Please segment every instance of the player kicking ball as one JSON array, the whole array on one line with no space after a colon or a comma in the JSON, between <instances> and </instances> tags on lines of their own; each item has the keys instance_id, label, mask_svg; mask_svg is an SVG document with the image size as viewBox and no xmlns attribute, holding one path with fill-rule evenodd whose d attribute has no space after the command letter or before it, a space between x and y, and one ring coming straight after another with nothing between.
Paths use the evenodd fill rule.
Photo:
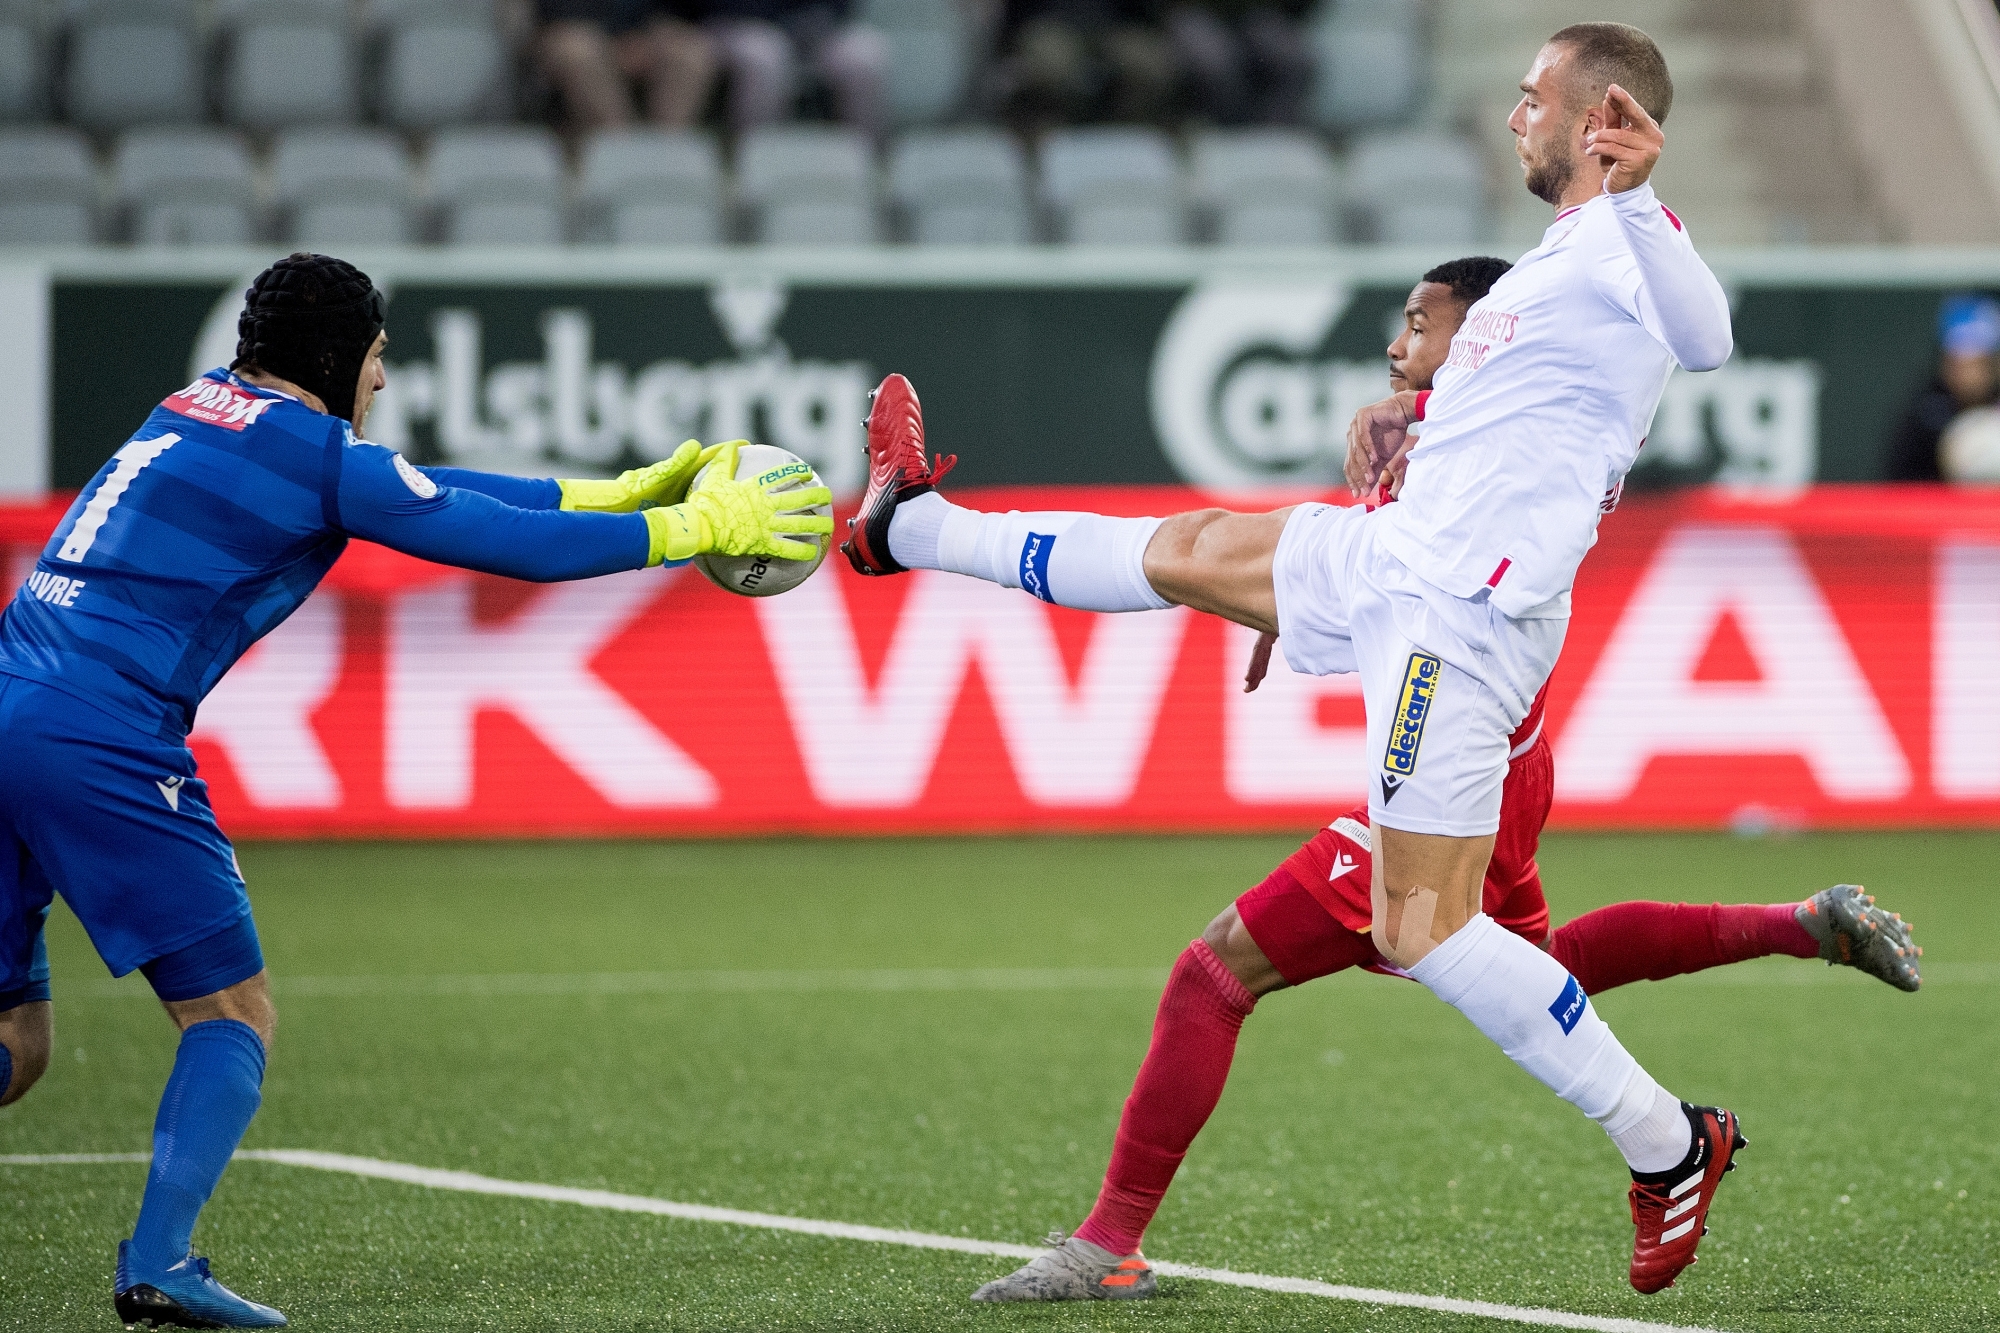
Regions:
<instances>
[{"instance_id":1,"label":"player kicking ball","mask_svg":"<svg viewBox=\"0 0 2000 1333\"><path fill-rule=\"evenodd\" d=\"M1184 604L1281 636L1288 665L1309 674L1360 673L1370 753L1382 757L1370 783L1371 935L1375 952L1461 1012L1515 1061L1604 1128L1632 1171L1635 1235L1630 1278L1639 1291L1662 1290L1693 1260L1715 1192L1743 1141L1733 1112L1685 1103L1660 1086L1619 1043L1561 963L1481 910L1513 737L1548 679L1565 637L1573 577L1634 458L1672 368L1714 369L1733 347L1726 297L1679 224L1646 184L1665 142L1659 126L1673 95L1664 59L1648 36L1622 24L1565 27L1538 54L1511 119L1529 188L1558 209L1545 238L1470 308L1431 393L1403 392L1356 414L1346 473L1357 496L1370 494L1423 420L1422 438L1408 451L1399 503L1372 509L1313 504L1257 515L1208 510L1162 519L1117 519L1091 514L982 514L953 507L933 490L944 467L924 458L920 412L906 380L886 380L870 418L871 484L845 550L863 573L931 567L980 577L1080 609L1129 612Z\"/></svg>"},{"instance_id":2,"label":"player kicking ball","mask_svg":"<svg viewBox=\"0 0 2000 1333\"><path fill-rule=\"evenodd\" d=\"M1365 804L1332 821L1264 880L1223 910L1177 960L1158 1008L1150 1047L1126 1102L1097 1204L1073 1236L1016 1272L980 1287L972 1299L992 1302L1145 1298L1158 1290L1140 1243L1183 1159L1223 1093L1241 1025L1265 994L1358 966L1391 972L1371 942L1371 845ZM1908 926L1850 886L1835 886L1802 903L1726 905L1623 902L1583 915L1552 934L1535 855L1553 793L1553 759L1538 698L1512 738L1494 851L1483 881L1483 911L1503 927L1552 953L1589 997L1642 978L1658 980L1774 953L1851 965L1903 990L1915 991L1921 980ZM1405 304L1405 331L1389 349L1392 388L1428 390L1469 307L1510 267L1499 259L1473 258L1442 264L1424 275ZM1260 680L1270 643L1261 639L1245 689Z\"/></svg>"},{"instance_id":3,"label":"player kicking ball","mask_svg":"<svg viewBox=\"0 0 2000 1333\"><path fill-rule=\"evenodd\" d=\"M53 894L61 892L114 976L142 971L182 1035L153 1129L153 1155L135 1229L118 1247L113 1302L127 1327L270 1328L286 1325L281 1312L231 1293L190 1250L194 1225L256 1111L276 1018L245 885L185 742L200 701L242 654L301 605L354 536L439 563L534 581L572 580L688 560L699 554L815 559L832 520L782 512L831 500L824 488L771 493L736 476L737 445L684 444L671 458L611 480L534 480L415 465L360 438L373 396L384 386L385 299L364 274L340 260L300 252L262 272L247 291L236 359L166 399L80 493L0 623L0 961L0 1105L20 1099L46 1069L53 1033L43 929ZM719 458L718 477L688 494L698 470Z\"/></svg>"}]
</instances>

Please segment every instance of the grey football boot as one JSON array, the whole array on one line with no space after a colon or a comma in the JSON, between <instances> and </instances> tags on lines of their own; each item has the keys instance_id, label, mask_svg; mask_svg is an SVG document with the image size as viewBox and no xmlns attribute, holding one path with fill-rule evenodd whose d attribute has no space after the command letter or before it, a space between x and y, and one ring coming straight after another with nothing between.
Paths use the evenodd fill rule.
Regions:
<instances>
[{"instance_id":1,"label":"grey football boot","mask_svg":"<svg viewBox=\"0 0 2000 1333\"><path fill-rule=\"evenodd\" d=\"M1918 960L1923 950L1913 943L1911 926L1898 915L1876 906L1876 899L1855 885L1837 885L1821 891L1800 905L1796 912L1797 922L1820 944L1819 956L1830 964L1850 965L1906 992L1917 992L1921 983Z\"/></svg>"},{"instance_id":2,"label":"grey football boot","mask_svg":"<svg viewBox=\"0 0 2000 1333\"><path fill-rule=\"evenodd\" d=\"M985 1284L975 1291L970 1299L982 1302L1010 1302L1148 1298L1157 1294L1156 1277L1141 1254L1119 1256L1089 1242L1056 1231L1047 1238L1054 1248L1007 1276Z\"/></svg>"}]
</instances>

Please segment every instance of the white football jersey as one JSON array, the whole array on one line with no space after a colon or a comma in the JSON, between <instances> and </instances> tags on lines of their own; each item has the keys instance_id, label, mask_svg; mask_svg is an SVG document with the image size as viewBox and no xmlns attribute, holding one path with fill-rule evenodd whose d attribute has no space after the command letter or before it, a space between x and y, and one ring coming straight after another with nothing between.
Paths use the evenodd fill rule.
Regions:
<instances>
[{"instance_id":1,"label":"white football jersey","mask_svg":"<svg viewBox=\"0 0 2000 1333\"><path fill-rule=\"evenodd\" d=\"M1619 195L1604 194L1560 214L1543 239L1470 308L1424 406L1424 421L1398 502L1378 513L1383 543L1397 558L1440 589L1467 599L1490 587L1492 604L1511 618L1566 616L1573 577L1636 457L1675 362L1692 369L1711 369L1726 359L1731 345L1727 296L1695 251L1681 224L1644 185Z\"/></svg>"}]
</instances>

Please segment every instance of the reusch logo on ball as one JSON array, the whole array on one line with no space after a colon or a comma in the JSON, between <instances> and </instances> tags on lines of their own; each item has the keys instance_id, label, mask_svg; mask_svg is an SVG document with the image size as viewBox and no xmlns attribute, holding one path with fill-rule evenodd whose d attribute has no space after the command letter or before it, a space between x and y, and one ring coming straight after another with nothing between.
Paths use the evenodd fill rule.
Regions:
<instances>
[{"instance_id":1,"label":"reusch logo on ball","mask_svg":"<svg viewBox=\"0 0 2000 1333\"><path fill-rule=\"evenodd\" d=\"M1410 655L1382 766L1387 772L1406 776L1414 773L1426 720L1432 704L1442 668L1441 659L1421 652Z\"/></svg>"},{"instance_id":2,"label":"reusch logo on ball","mask_svg":"<svg viewBox=\"0 0 2000 1333\"><path fill-rule=\"evenodd\" d=\"M810 479L813 475L813 469L809 464L801 462L784 465L766 472L757 477L755 484L762 489L767 489L790 476L803 480Z\"/></svg>"}]
</instances>

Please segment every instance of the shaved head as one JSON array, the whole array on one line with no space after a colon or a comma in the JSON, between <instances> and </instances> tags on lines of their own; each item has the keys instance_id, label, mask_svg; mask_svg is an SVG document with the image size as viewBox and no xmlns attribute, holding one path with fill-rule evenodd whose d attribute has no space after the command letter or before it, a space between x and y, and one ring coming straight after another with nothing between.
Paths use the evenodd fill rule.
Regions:
<instances>
[{"instance_id":1,"label":"shaved head","mask_svg":"<svg viewBox=\"0 0 2000 1333\"><path fill-rule=\"evenodd\" d=\"M1553 35L1546 45L1564 47L1571 58L1566 62L1566 103L1579 108L1602 102L1608 86L1615 83L1625 89L1655 121L1664 124L1673 101L1673 86L1663 54L1648 35L1634 26L1607 22L1572 24Z\"/></svg>"}]
</instances>

